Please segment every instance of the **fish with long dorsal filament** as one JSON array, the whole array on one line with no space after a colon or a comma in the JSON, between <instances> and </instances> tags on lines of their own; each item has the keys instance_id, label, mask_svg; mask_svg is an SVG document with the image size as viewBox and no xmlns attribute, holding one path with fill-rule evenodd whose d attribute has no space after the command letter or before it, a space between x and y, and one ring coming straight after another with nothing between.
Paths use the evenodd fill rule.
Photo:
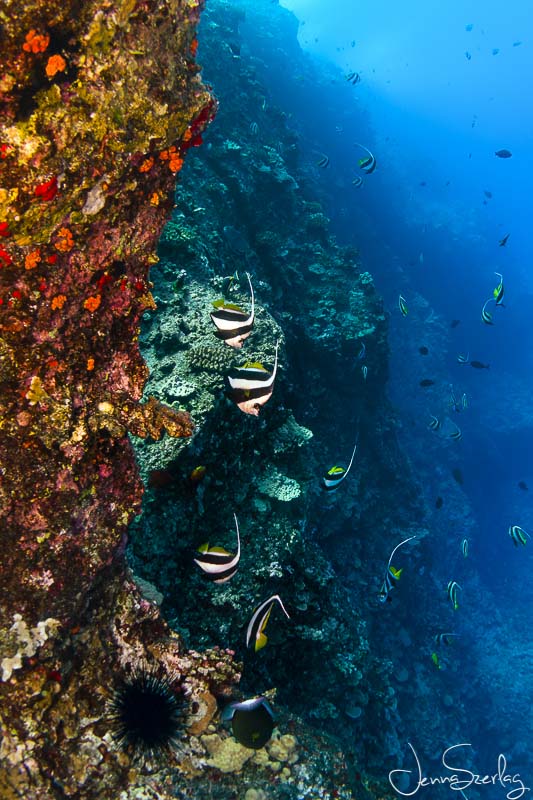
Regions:
<instances>
[{"instance_id":1,"label":"fish with long dorsal filament","mask_svg":"<svg viewBox=\"0 0 533 800\"><path fill-rule=\"evenodd\" d=\"M415 538L415 536L411 536L404 540L394 547L389 558L385 576L378 596L381 603L386 602L389 598L390 593L401 576L403 569L396 569L391 565L392 559L396 551L403 545Z\"/></svg>"},{"instance_id":2,"label":"fish with long dorsal filament","mask_svg":"<svg viewBox=\"0 0 533 800\"><path fill-rule=\"evenodd\" d=\"M237 571L240 558L240 535L237 517L234 512L235 523L237 536L237 551L235 555L232 554L220 547L216 547L210 548L208 543L201 546L197 551L201 554L194 561L206 574L214 583L224 583L232 578Z\"/></svg>"},{"instance_id":3,"label":"fish with long dorsal filament","mask_svg":"<svg viewBox=\"0 0 533 800\"><path fill-rule=\"evenodd\" d=\"M266 644L268 640L265 631L274 603L278 602L287 618L291 619L284 606L280 596L276 594L271 596L257 607L254 611L247 628L246 637L246 646L249 647L253 643L255 652L263 648Z\"/></svg>"},{"instance_id":4,"label":"fish with long dorsal filament","mask_svg":"<svg viewBox=\"0 0 533 800\"><path fill-rule=\"evenodd\" d=\"M247 271L246 275L249 284L251 296L251 307L249 315L239 306L225 301L224 299L218 300L213 303L216 310L210 314L211 319L217 329L215 335L222 340L228 345L239 350L252 331L254 323L255 305L253 286L251 280L250 275Z\"/></svg>"},{"instance_id":5,"label":"fish with long dorsal filament","mask_svg":"<svg viewBox=\"0 0 533 800\"><path fill-rule=\"evenodd\" d=\"M511 525L509 528L509 534L515 546L518 547L519 544L526 546L527 538L531 538L530 534L525 531L524 529L517 525Z\"/></svg>"},{"instance_id":6,"label":"fish with long dorsal filament","mask_svg":"<svg viewBox=\"0 0 533 800\"><path fill-rule=\"evenodd\" d=\"M276 344L274 368L271 374L260 362L245 363L242 367L232 369L227 377L228 389L228 394L242 412L251 415L258 416L262 406L268 401L272 394L277 371L279 341Z\"/></svg>"},{"instance_id":7,"label":"fish with long dorsal filament","mask_svg":"<svg viewBox=\"0 0 533 800\"><path fill-rule=\"evenodd\" d=\"M359 143L355 143L355 145L363 149L368 155L358 160L358 165L361 170L366 174L371 174L376 168L377 164L376 159L370 150L365 146Z\"/></svg>"},{"instance_id":8,"label":"fish with long dorsal filament","mask_svg":"<svg viewBox=\"0 0 533 800\"><path fill-rule=\"evenodd\" d=\"M454 610L458 610L459 607L458 602L457 594L457 590L463 588L454 580L450 580L447 586L447 594L448 598L451 602Z\"/></svg>"},{"instance_id":9,"label":"fish with long dorsal filament","mask_svg":"<svg viewBox=\"0 0 533 800\"><path fill-rule=\"evenodd\" d=\"M358 443L358 435L357 437L347 469L336 465L329 469L322 479L322 488L327 491L335 491L347 476L352 466Z\"/></svg>"}]
</instances>

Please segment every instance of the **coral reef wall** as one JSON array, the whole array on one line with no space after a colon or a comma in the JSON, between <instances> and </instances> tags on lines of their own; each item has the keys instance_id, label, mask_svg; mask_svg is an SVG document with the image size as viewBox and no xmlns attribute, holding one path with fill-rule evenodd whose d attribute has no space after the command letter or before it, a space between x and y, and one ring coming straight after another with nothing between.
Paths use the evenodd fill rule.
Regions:
<instances>
[{"instance_id":1,"label":"coral reef wall","mask_svg":"<svg viewBox=\"0 0 533 800\"><path fill-rule=\"evenodd\" d=\"M294 720L290 734L278 734L257 753L239 745L214 719L218 701L231 698L242 671L231 649L188 650L160 616L158 591L144 581L133 582L124 560L127 526L140 508L142 487L128 436L173 442L191 436L194 424L187 413L149 396L141 400L148 371L138 349L141 315L156 308L149 271L158 261L154 248L173 206L176 180L189 150L202 144L202 132L214 115L217 105L198 77L196 28L202 3L198 0L4 3L0 3L0 100L1 106L0 157L0 524L1 528L0 593L0 797L5 798L130 798L211 797L215 781L219 797L264 796L258 786L293 782L291 794L349 797L346 769L336 755L338 746L312 734ZM117 727L116 699L146 671L179 710L161 754L148 750L140 761Z\"/></svg>"},{"instance_id":2,"label":"coral reef wall","mask_svg":"<svg viewBox=\"0 0 533 800\"><path fill-rule=\"evenodd\" d=\"M192 414L197 427L192 440L136 441L140 467L148 485L142 515L134 524L129 551L134 572L157 586L163 596L163 610L173 626L193 648L217 645L234 649L244 665L241 687L251 694L276 686L278 702L321 729L337 734L357 755L358 764L383 768L383 756L397 756L399 718L390 677L392 663L370 639L369 622L375 618L385 562L394 544L409 535L424 532L415 483L395 437L394 414L386 398L388 324L380 298L355 248L341 248L329 232L329 221L317 197L317 172L313 156L302 147L295 121L272 99L267 82L257 75L269 69L250 54L245 29L270 39L275 28L276 55L295 45L296 21L284 12L264 9L242 11L232 4L212 1L203 15L199 49L206 79L212 82L221 106L201 148L187 160L176 196L176 208L160 239L160 264L154 279L158 312L145 314L140 345L152 372L146 389L164 403L178 403ZM273 365L275 340L281 341L279 370L273 395L258 419L245 416L224 395L224 375L248 361ZM239 351L216 339L209 315L218 297L249 308L248 270L255 288L256 318L254 329ZM235 549L233 513L238 515L242 545L239 571L226 585L211 585L193 562L195 550L203 543ZM290 622L273 612L266 647L258 654L245 647L246 626L253 606L278 591L292 616ZM346 466L357 437L358 449L351 474L336 494L321 490L321 476L335 464ZM357 358L364 343L365 359Z\"/></svg>"}]
</instances>

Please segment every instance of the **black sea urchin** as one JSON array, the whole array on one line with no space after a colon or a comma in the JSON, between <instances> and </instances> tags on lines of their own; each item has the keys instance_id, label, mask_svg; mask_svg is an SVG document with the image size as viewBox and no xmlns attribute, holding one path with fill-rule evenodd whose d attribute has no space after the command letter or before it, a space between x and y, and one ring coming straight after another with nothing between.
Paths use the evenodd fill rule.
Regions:
<instances>
[{"instance_id":1,"label":"black sea urchin","mask_svg":"<svg viewBox=\"0 0 533 800\"><path fill-rule=\"evenodd\" d=\"M136 757L157 757L167 752L178 743L184 710L184 698L179 688L177 692L173 687L173 682L166 677L161 678L148 671L140 671L125 681L116 689L111 705L111 722L113 739L119 747L130 752Z\"/></svg>"}]
</instances>

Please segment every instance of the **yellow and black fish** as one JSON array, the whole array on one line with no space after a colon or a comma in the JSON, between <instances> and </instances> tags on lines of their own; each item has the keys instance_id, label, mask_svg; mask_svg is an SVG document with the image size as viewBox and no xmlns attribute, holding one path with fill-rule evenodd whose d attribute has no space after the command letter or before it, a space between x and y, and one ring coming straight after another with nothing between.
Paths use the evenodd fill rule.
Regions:
<instances>
[{"instance_id":1,"label":"yellow and black fish","mask_svg":"<svg viewBox=\"0 0 533 800\"><path fill-rule=\"evenodd\" d=\"M358 164L359 168L366 174L370 174L376 169L377 163L375 158L371 151L366 147L359 143L356 143L356 146L360 147L365 150L368 155L358 160Z\"/></svg>"},{"instance_id":2,"label":"yellow and black fish","mask_svg":"<svg viewBox=\"0 0 533 800\"><path fill-rule=\"evenodd\" d=\"M230 703L221 713L221 721L226 722L231 721L233 735L238 742L245 747L253 749L260 749L270 740L274 727L274 714L270 705L264 697L259 696L240 702Z\"/></svg>"},{"instance_id":3,"label":"yellow and black fish","mask_svg":"<svg viewBox=\"0 0 533 800\"><path fill-rule=\"evenodd\" d=\"M262 603L256 608L248 625L246 636L246 646L249 647L253 643L255 652L263 648L267 642L267 637L264 632L269 620L270 615L275 602L278 602L287 618L291 619L286 610L280 597L277 594L270 597Z\"/></svg>"},{"instance_id":4,"label":"yellow and black fish","mask_svg":"<svg viewBox=\"0 0 533 800\"><path fill-rule=\"evenodd\" d=\"M454 610L458 610L459 606L457 596L457 590L463 588L454 580L449 581L447 588L447 595L451 602Z\"/></svg>"},{"instance_id":5,"label":"yellow and black fish","mask_svg":"<svg viewBox=\"0 0 533 800\"><path fill-rule=\"evenodd\" d=\"M529 534L523 529L517 525L513 525L509 527L509 534L516 548L520 544L526 546L527 538L531 538Z\"/></svg>"},{"instance_id":6,"label":"yellow and black fish","mask_svg":"<svg viewBox=\"0 0 533 800\"><path fill-rule=\"evenodd\" d=\"M278 349L279 343L276 343L276 350L274 368L271 374L260 362L247 362L241 367L232 369L227 376L228 394L242 412L251 415L258 416L262 406L268 401L272 394L278 366Z\"/></svg>"},{"instance_id":7,"label":"yellow and black fish","mask_svg":"<svg viewBox=\"0 0 533 800\"><path fill-rule=\"evenodd\" d=\"M488 325L493 325L493 318L491 313L487 310L487 306L489 302L495 301L495 298L492 297L487 299L482 309L481 318L484 323Z\"/></svg>"},{"instance_id":8,"label":"yellow and black fish","mask_svg":"<svg viewBox=\"0 0 533 800\"><path fill-rule=\"evenodd\" d=\"M385 577L381 586L378 597L380 602L385 603L389 598L390 592L400 578L403 570L392 567L391 562L395 552L403 545L416 537L412 536L400 542L392 551L387 566Z\"/></svg>"},{"instance_id":9,"label":"yellow and black fish","mask_svg":"<svg viewBox=\"0 0 533 800\"><path fill-rule=\"evenodd\" d=\"M347 476L352 465L357 447L357 441L356 441L347 469L335 465L329 469L322 479L322 488L327 491L335 491L338 487Z\"/></svg>"},{"instance_id":10,"label":"yellow and black fish","mask_svg":"<svg viewBox=\"0 0 533 800\"><path fill-rule=\"evenodd\" d=\"M504 294L504 290L503 277L500 273L494 272L500 279L498 284L493 291L493 296L495 300L496 305L502 305Z\"/></svg>"},{"instance_id":11,"label":"yellow and black fish","mask_svg":"<svg viewBox=\"0 0 533 800\"><path fill-rule=\"evenodd\" d=\"M253 288L249 273L246 273L250 288L251 296L251 309L248 315L240 306L227 302L223 299L218 300L213 303L216 310L210 314L212 321L217 329L216 336L224 341L229 346L239 349L242 347L244 341L250 334L253 328L254 322L254 314L255 308Z\"/></svg>"},{"instance_id":12,"label":"yellow and black fish","mask_svg":"<svg viewBox=\"0 0 533 800\"><path fill-rule=\"evenodd\" d=\"M405 318L408 314L408 307L405 299L400 293L398 301L398 306L400 311Z\"/></svg>"},{"instance_id":13,"label":"yellow and black fish","mask_svg":"<svg viewBox=\"0 0 533 800\"><path fill-rule=\"evenodd\" d=\"M240 557L240 538L238 522L234 513L238 545L236 554L234 555L220 547L216 547L210 548L208 543L201 546L197 551L201 554L193 560L206 574L209 579L216 583L223 583L231 579L235 574L237 570Z\"/></svg>"}]
</instances>

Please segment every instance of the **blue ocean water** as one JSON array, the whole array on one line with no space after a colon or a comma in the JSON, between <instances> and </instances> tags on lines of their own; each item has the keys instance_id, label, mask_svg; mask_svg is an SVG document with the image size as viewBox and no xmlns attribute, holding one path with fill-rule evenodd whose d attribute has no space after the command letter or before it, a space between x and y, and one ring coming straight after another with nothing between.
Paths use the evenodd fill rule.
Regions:
<instances>
[{"instance_id":1,"label":"blue ocean water","mask_svg":"<svg viewBox=\"0 0 533 800\"><path fill-rule=\"evenodd\" d=\"M514 524L533 533L533 433L531 319L533 292L531 209L533 118L529 84L533 68L533 11L526 0L448 3L410 0L404 3L309 0L282 0L299 20L299 73L287 80L287 50L277 52L278 41L245 19L240 29L250 51L265 62L261 77L276 104L287 111L311 162L329 159L327 168L317 168L317 184L339 242L357 246L363 266L372 273L390 316L391 373L388 390L397 410L399 439L414 464L430 513L431 562L421 569L405 602L409 605L412 646L398 658L398 667L417 664L426 632L417 627L416 591L441 601L441 590L452 577L460 583L461 614L448 614L444 627L459 634L443 661L438 683L419 685L418 692L443 692L447 699L443 714L461 711L465 724L461 741L472 745L469 766L483 774L494 772L499 755L506 757L510 772L521 775L525 786L533 785L532 733L528 702L533 688L533 646L529 628L533 606L531 544L514 547L507 529ZM405 760L409 760L408 741L421 741L436 773L442 751L459 743L425 736L422 709L419 730L406 731ZM462 438L456 442L427 430L431 414L461 428ZM465 787L464 796L491 800L507 795L502 784ZM503 275L505 294L502 307L488 303L493 325L482 322L482 308L500 281L495 273ZM387 608L385 618L377 625L384 655L394 638L395 616ZM364 153L356 142L371 150L377 161L376 171L366 176L357 166ZM277 2L256 1L270 21L278 13ZM451 396L466 397L466 407L454 412ZM398 310L398 295L405 297L409 312L404 318ZM432 796L452 796L447 788L431 788ZM470 542L467 559L459 550L464 537ZM364 177L362 187L351 183L356 176ZM460 353L475 365L458 362ZM434 381L427 389L420 386L422 380Z\"/></svg>"}]
</instances>

